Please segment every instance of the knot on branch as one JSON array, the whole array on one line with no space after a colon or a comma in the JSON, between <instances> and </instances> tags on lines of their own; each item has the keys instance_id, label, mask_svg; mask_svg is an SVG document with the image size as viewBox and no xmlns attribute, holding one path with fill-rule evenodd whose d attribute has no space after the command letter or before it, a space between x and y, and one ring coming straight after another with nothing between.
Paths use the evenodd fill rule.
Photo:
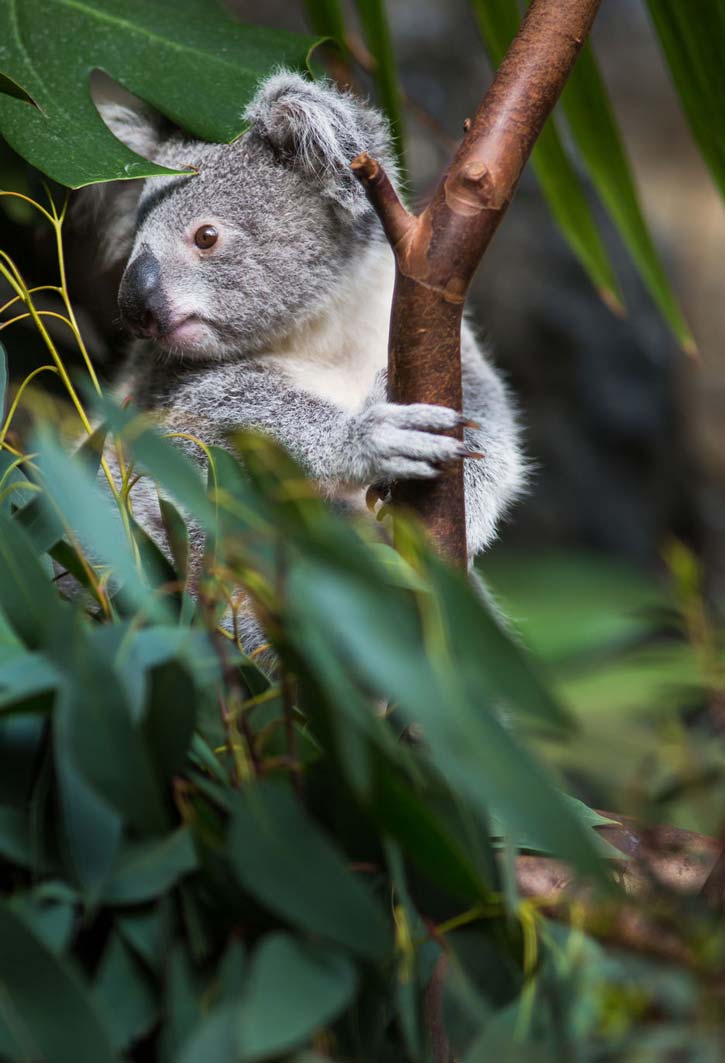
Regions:
<instances>
[{"instance_id":1,"label":"knot on branch","mask_svg":"<svg viewBox=\"0 0 725 1063\"><path fill-rule=\"evenodd\" d=\"M478 214L483 210L501 210L506 207L509 196L498 192L495 178L487 165L481 160L474 159L463 163L460 167L452 169L445 182L444 189L446 203L450 210L459 215L470 216Z\"/></svg>"}]
</instances>

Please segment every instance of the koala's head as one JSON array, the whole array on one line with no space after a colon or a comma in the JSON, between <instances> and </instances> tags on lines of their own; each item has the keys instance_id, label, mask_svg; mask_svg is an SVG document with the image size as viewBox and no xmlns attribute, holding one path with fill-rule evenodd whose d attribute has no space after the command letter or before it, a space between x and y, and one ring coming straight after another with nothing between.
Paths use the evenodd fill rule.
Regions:
<instances>
[{"instance_id":1,"label":"koala's head","mask_svg":"<svg viewBox=\"0 0 725 1063\"><path fill-rule=\"evenodd\" d=\"M120 139L139 153L169 167L194 166L195 176L164 177L100 187L97 192L107 262L128 260L118 293L122 321L136 335L150 337L170 352L207 359L260 350L272 338L319 312L346 278L346 269L367 245L381 239L377 220L350 169L351 159L364 149L380 160L394 178L395 166L388 127L380 114L351 95L293 73L279 72L264 83L247 109L248 131L230 146L187 140L179 132L163 135L158 124L138 112L113 105L101 110L107 123Z\"/></svg>"}]
</instances>

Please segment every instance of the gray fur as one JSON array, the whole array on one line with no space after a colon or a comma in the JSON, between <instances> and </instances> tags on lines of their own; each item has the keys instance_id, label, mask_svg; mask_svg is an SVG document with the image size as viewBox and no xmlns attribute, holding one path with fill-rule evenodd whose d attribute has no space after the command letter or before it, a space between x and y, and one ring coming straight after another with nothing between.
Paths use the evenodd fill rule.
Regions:
<instances>
[{"instance_id":1,"label":"gray fur","mask_svg":"<svg viewBox=\"0 0 725 1063\"><path fill-rule=\"evenodd\" d=\"M265 82L246 111L251 128L231 146L188 141L177 133L159 139L158 128L117 110L106 118L131 145L166 166L193 165L199 176L158 178L145 182L129 216L107 188L105 244L135 259L144 252L160 264L163 293L175 321L196 315L182 341L161 338L134 343L122 374L118 393L158 416L169 429L193 433L209 444L226 445L228 431L249 425L273 435L293 454L330 499L344 498L374 482L437 476L443 464L464 458L468 450L483 451L484 460L465 460L467 527L471 557L492 541L498 519L520 490L524 477L516 419L504 385L484 357L468 325L463 329L464 416L482 427L465 430L465 446L441 433L461 422L455 411L435 406L400 406L387 402L385 382L386 341L393 277L392 258L375 216L348 168L353 155L367 149L396 177L388 129L381 115L355 97L282 71ZM136 512L150 531L161 537L155 494L143 481L132 492ZM218 246L201 252L192 243L195 230L210 223L220 230Z\"/></svg>"}]
</instances>

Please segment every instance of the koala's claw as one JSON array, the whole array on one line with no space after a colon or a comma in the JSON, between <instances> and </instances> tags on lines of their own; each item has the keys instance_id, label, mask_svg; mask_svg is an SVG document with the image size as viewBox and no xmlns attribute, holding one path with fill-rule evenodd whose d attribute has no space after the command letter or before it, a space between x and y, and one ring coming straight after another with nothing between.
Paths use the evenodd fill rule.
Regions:
<instances>
[{"instance_id":1,"label":"koala's claw","mask_svg":"<svg viewBox=\"0 0 725 1063\"><path fill-rule=\"evenodd\" d=\"M352 420L350 458L355 478L368 483L377 480L416 479L436 478L446 466L474 454L464 442L442 433L463 425L467 419L456 411L447 407L424 404L402 405L380 401L369 406Z\"/></svg>"}]
</instances>

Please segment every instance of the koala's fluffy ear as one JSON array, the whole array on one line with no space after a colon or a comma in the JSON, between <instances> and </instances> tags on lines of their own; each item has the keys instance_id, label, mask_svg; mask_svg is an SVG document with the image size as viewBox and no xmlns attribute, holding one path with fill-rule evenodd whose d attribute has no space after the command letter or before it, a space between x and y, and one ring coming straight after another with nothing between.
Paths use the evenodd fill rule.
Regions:
<instances>
[{"instance_id":1,"label":"koala's fluffy ear","mask_svg":"<svg viewBox=\"0 0 725 1063\"><path fill-rule=\"evenodd\" d=\"M329 82L313 82L296 73L282 70L264 82L243 115L258 133L269 142L280 155L301 171L308 173L319 182L322 192L356 217L369 209L365 194L349 168L352 158L366 150L383 165L394 182L397 174L389 127L381 114L350 93L341 92Z\"/></svg>"},{"instance_id":2,"label":"koala's fluffy ear","mask_svg":"<svg viewBox=\"0 0 725 1063\"><path fill-rule=\"evenodd\" d=\"M105 182L81 189L74 206L75 214L81 223L97 227L101 263L108 268L125 260L131 251L136 221L136 211L143 184L141 180ZM145 110L132 108L115 102L98 103L98 109L105 123L114 135L133 151L147 159L153 159L161 141L160 120Z\"/></svg>"}]
</instances>

